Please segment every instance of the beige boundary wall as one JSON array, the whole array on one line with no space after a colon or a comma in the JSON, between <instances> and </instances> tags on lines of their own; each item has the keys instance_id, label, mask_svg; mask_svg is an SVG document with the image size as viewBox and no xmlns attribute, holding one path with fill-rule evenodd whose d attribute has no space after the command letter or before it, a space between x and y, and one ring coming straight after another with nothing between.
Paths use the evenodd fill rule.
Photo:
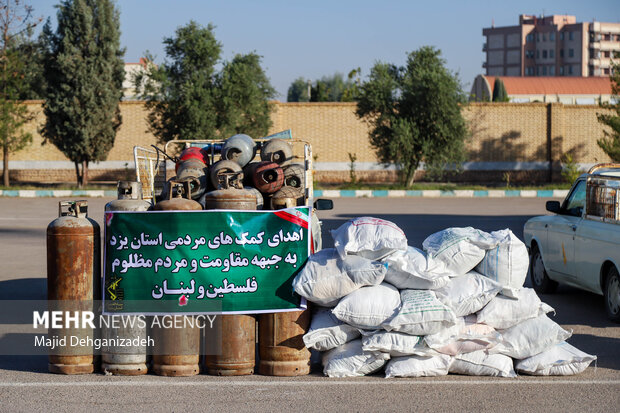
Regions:
<instances>
[{"instance_id":1,"label":"beige boundary wall","mask_svg":"<svg viewBox=\"0 0 620 413\"><path fill-rule=\"evenodd\" d=\"M465 109L464 114L472 130L472 136L467 143L468 153L463 174L451 179L471 181L501 181L505 173L510 172L512 181L545 181L558 178L561 157L568 152L574 153L574 159L584 167L599 162L608 162L609 158L595 142L603 136L603 128L595 116L603 110L597 106L564 105L559 103L472 103ZM395 178L394 168L382 168L368 142L368 125L355 117L355 103L275 103L271 133L291 129L294 137L310 142L313 148L317 180L324 182L340 182L349 180L349 153L356 155L355 169L358 179L370 181L389 181ZM11 177L14 182L71 182L75 180L74 166L51 144L42 145L42 138L38 131L44 120L40 101L28 101L28 106L37 116L27 129L33 133L33 143L25 149L12 155L10 159ZM146 112L143 102L122 102L121 107L123 122L107 161L90 165L90 180L111 180L131 178L133 173L133 147L137 145L147 147L157 143L146 122Z\"/></svg>"}]
</instances>

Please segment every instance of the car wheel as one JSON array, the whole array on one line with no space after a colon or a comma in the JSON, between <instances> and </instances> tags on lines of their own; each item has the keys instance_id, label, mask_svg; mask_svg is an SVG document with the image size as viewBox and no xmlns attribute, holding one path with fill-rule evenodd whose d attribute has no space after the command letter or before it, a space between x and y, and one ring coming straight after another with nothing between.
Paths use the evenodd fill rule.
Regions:
<instances>
[{"instance_id":1,"label":"car wheel","mask_svg":"<svg viewBox=\"0 0 620 413\"><path fill-rule=\"evenodd\" d=\"M534 290L538 293L550 293L555 291L558 285L558 283L549 278L545 269L541 254L537 246L534 246L530 257L530 277Z\"/></svg>"},{"instance_id":2,"label":"car wheel","mask_svg":"<svg viewBox=\"0 0 620 413\"><path fill-rule=\"evenodd\" d=\"M605 306L609 319L617 323L620 323L620 277L618 271L614 266L609 270L606 282L605 295Z\"/></svg>"}]
</instances>

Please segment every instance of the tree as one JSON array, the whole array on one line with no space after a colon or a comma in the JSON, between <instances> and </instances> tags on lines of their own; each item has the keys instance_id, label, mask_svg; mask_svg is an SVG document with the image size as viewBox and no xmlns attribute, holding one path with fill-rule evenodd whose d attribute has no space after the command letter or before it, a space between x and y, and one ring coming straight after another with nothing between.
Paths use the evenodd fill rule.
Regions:
<instances>
[{"instance_id":1,"label":"tree","mask_svg":"<svg viewBox=\"0 0 620 413\"><path fill-rule=\"evenodd\" d=\"M612 66L610 80L612 83L612 94L615 99L615 103L605 103L600 105L604 108L610 110L616 114L609 113L597 114L598 121L610 127L610 131L604 130L604 137L598 140L597 143L610 158L615 162L620 162L620 62L615 62Z\"/></svg>"},{"instance_id":2,"label":"tree","mask_svg":"<svg viewBox=\"0 0 620 413\"><path fill-rule=\"evenodd\" d=\"M399 169L403 183L410 187L414 181L416 170L423 161L427 170L442 170L447 164L458 164L463 161L464 141L468 133L466 123L461 113L461 109L466 103L466 96L462 89L458 78L445 68L445 62L440 56L440 51L432 47L425 46L409 54L405 67L398 67L392 64L378 62L372 68L368 79L359 89L357 116L363 119L371 126L370 141L380 161L386 165L395 164Z\"/></svg>"},{"instance_id":3,"label":"tree","mask_svg":"<svg viewBox=\"0 0 620 413\"><path fill-rule=\"evenodd\" d=\"M287 102L309 102L310 100L309 85L312 82L302 77L298 77L300 78L295 79L291 85L288 90L287 97Z\"/></svg>"},{"instance_id":4,"label":"tree","mask_svg":"<svg viewBox=\"0 0 620 413\"><path fill-rule=\"evenodd\" d=\"M203 27L193 21L177 29L174 37L164 39L167 60L161 66L149 65L146 71L133 79L137 87L143 84L142 98L146 100L149 111L149 123L151 131L163 142L175 139L198 139L223 138L239 132L261 136L266 134L271 124L270 113L272 108L267 101L276 94L260 65L260 58L257 54L237 55L230 62L220 62L221 45L215 38L213 24ZM215 66L223 63L223 69L218 73Z\"/></svg>"},{"instance_id":5,"label":"tree","mask_svg":"<svg viewBox=\"0 0 620 413\"><path fill-rule=\"evenodd\" d=\"M219 134L224 137L240 133L244 133L254 137L266 136L272 123L270 115L273 105L267 100L274 97L276 92L260 65L260 56L254 53L244 55L237 54L232 61L225 63L217 82L219 115L218 124Z\"/></svg>"},{"instance_id":6,"label":"tree","mask_svg":"<svg viewBox=\"0 0 620 413\"><path fill-rule=\"evenodd\" d=\"M296 79L291 85L288 90L287 102L292 102L329 102L352 101L355 94L354 90L356 86L353 79L357 74L359 69L351 72L346 80L340 72L330 76L324 76L320 79L313 82L306 80L302 77ZM310 84L310 96L308 96L308 84Z\"/></svg>"},{"instance_id":7,"label":"tree","mask_svg":"<svg viewBox=\"0 0 620 413\"><path fill-rule=\"evenodd\" d=\"M49 18L43 30L46 51L44 70L47 86L44 110L46 122L42 130L44 142L51 142L75 164L78 186L88 184L88 166L90 162L104 161L114 143L116 133L121 123L119 103L122 97L122 84L124 77L123 49L120 48L119 14L111 0L63 0L58 6L57 18L58 24L56 31L52 31Z\"/></svg>"},{"instance_id":8,"label":"tree","mask_svg":"<svg viewBox=\"0 0 620 413\"><path fill-rule=\"evenodd\" d=\"M495 102L509 102L509 98L504 84L502 80L501 79L496 77L494 82L493 93L492 101Z\"/></svg>"},{"instance_id":9,"label":"tree","mask_svg":"<svg viewBox=\"0 0 620 413\"><path fill-rule=\"evenodd\" d=\"M192 20L188 25L178 28L175 33L175 37L164 38L165 51L168 58L160 67L149 63L146 71L140 74L134 79L137 90L140 84L144 86L142 97L146 102L146 107L149 111L148 119L151 130L161 143L176 139L204 139L217 136L217 112L216 75L215 66L220 60L221 45L215 38L213 33L214 27L210 23L205 29ZM154 57L147 55L146 59L152 63Z\"/></svg>"},{"instance_id":10,"label":"tree","mask_svg":"<svg viewBox=\"0 0 620 413\"><path fill-rule=\"evenodd\" d=\"M0 68L1 72L0 77L0 142L3 152L3 186L10 186L9 171L9 162L10 154L19 151L32 142L32 134L23 131L23 126L32 119L32 115L24 104L20 102L29 92L30 85L27 78L27 63L29 59L22 52L22 47L27 41L32 29L42 20L32 18L32 7L22 4L20 0L4 0L0 5Z\"/></svg>"}]
</instances>

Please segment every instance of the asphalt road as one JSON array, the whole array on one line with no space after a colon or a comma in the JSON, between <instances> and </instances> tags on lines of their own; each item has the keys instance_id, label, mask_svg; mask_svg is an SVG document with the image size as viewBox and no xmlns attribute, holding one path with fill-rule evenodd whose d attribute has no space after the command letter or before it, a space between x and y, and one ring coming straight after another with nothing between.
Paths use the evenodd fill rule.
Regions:
<instances>
[{"instance_id":1,"label":"asphalt road","mask_svg":"<svg viewBox=\"0 0 620 413\"><path fill-rule=\"evenodd\" d=\"M332 379L323 377L319 370L306 377L282 378L259 376L228 378L201 375L188 378L167 378L150 375L132 378L99 375L63 376L48 374L46 356L0 356L0 411L165 411L433 411L533 411L556 412L578 411L617 412L620 402L620 326L606 321L602 297L562 286L556 294L540 297L558 311L553 319L574 333L569 342L585 352L598 355L598 363L579 375L566 377L535 377L521 376L515 379L503 379L450 375L445 377L416 379L384 379L382 375L352 379ZM522 239L523 223L531 216L544 214L544 199L461 199L457 198L359 199L335 199L335 210L322 212L325 248L332 245L329 231L354 216L374 216L392 220L404 230L411 245L419 247L427 236L436 231L453 226L471 226L487 231L509 228ZM47 224L57 217L58 199L45 198L29 199L0 198L0 300L25 299L46 299L46 267L45 232ZM101 223L103 206L110 199L89 199L90 215Z\"/></svg>"}]
</instances>

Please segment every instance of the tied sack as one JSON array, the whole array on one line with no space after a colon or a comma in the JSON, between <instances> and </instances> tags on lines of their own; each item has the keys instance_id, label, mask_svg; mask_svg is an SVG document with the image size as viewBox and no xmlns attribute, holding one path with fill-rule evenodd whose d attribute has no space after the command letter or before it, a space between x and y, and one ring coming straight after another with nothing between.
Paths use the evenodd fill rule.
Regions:
<instances>
[{"instance_id":1,"label":"tied sack","mask_svg":"<svg viewBox=\"0 0 620 413\"><path fill-rule=\"evenodd\" d=\"M473 269L481 262L485 255L485 248L491 248L497 243L486 232L469 227L461 228L455 227L443 230L435 233L426 238L423 242L423 248L427 254L428 264L427 271L440 274L448 273L454 276L462 275L467 273Z\"/></svg>"},{"instance_id":2,"label":"tied sack","mask_svg":"<svg viewBox=\"0 0 620 413\"><path fill-rule=\"evenodd\" d=\"M361 340L354 340L324 353L322 361L324 368L324 375L331 377L347 377L362 376L373 373L381 369L389 358L388 354L379 352L365 351L362 348Z\"/></svg>"},{"instance_id":3,"label":"tied sack","mask_svg":"<svg viewBox=\"0 0 620 413\"><path fill-rule=\"evenodd\" d=\"M389 361L386 367L385 374L385 378L400 377L428 377L443 376L448 374L449 368L452 361L452 357L444 354L438 354L431 356L410 356L394 358Z\"/></svg>"},{"instance_id":4,"label":"tied sack","mask_svg":"<svg viewBox=\"0 0 620 413\"><path fill-rule=\"evenodd\" d=\"M491 237L497 239L498 243L494 248L486 250L484 258L476 267L476 271L497 282L504 286L516 289L521 288L525 281L527 275L529 263L529 257L525 244L514 235L510 229L490 232Z\"/></svg>"},{"instance_id":5,"label":"tied sack","mask_svg":"<svg viewBox=\"0 0 620 413\"><path fill-rule=\"evenodd\" d=\"M515 365L515 369L520 372L531 375L561 375L561 376L578 374L584 371L597 357L583 352L564 341L548 349L537 355L518 361Z\"/></svg>"},{"instance_id":6,"label":"tied sack","mask_svg":"<svg viewBox=\"0 0 620 413\"><path fill-rule=\"evenodd\" d=\"M341 298L364 286L380 284L383 280L387 269L385 264L352 255L342 260L334 248L322 250L310 256L306 264L293 281L293 287L296 292L310 301L320 305L328 307L336 305Z\"/></svg>"},{"instance_id":7,"label":"tied sack","mask_svg":"<svg viewBox=\"0 0 620 413\"><path fill-rule=\"evenodd\" d=\"M362 348L366 351L378 351L388 353L393 357L397 357L411 355L429 355L437 353L424 344L423 337L396 332L391 332L380 330L376 332L368 335L364 334L362 338Z\"/></svg>"},{"instance_id":8,"label":"tied sack","mask_svg":"<svg viewBox=\"0 0 620 413\"><path fill-rule=\"evenodd\" d=\"M379 260L398 250L406 251L407 247L407 240L403 231L395 224L386 220L370 217L362 217L348 221L335 230L331 231L335 247L341 257L345 257L349 255L358 255L373 260Z\"/></svg>"},{"instance_id":9,"label":"tied sack","mask_svg":"<svg viewBox=\"0 0 620 413\"><path fill-rule=\"evenodd\" d=\"M414 247L409 246L406 251L396 251L382 260L389 265L384 280L399 289L436 289L445 286L449 280L449 276L430 272L427 272L427 257L425 252Z\"/></svg>"},{"instance_id":10,"label":"tied sack","mask_svg":"<svg viewBox=\"0 0 620 413\"><path fill-rule=\"evenodd\" d=\"M475 316L469 316L467 317L459 317L455 326L443 330L434 334L425 336L424 340L429 347L440 353L451 355L458 355L486 349L493 347L501 340L501 336L493 327L483 324L476 323Z\"/></svg>"},{"instance_id":11,"label":"tied sack","mask_svg":"<svg viewBox=\"0 0 620 413\"><path fill-rule=\"evenodd\" d=\"M542 315L538 317L526 320L506 330L501 330L502 340L496 346L488 350L491 353L498 353L506 355L515 359L524 359L536 355L569 338L573 333L565 330L545 315Z\"/></svg>"},{"instance_id":12,"label":"tied sack","mask_svg":"<svg viewBox=\"0 0 620 413\"><path fill-rule=\"evenodd\" d=\"M522 288L516 292L514 299L499 295L495 296L486 306L477 313L477 322L486 324L498 329L507 329L516 325L528 319L535 318L541 315L554 311L554 309L541 301L534 290L530 288Z\"/></svg>"},{"instance_id":13,"label":"tied sack","mask_svg":"<svg viewBox=\"0 0 620 413\"><path fill-rule=\"evenodd\" d=\"M341 321L352 326L362 329L373 330L380 328L381 324L393 316L400 306L400 294L396 288L386 283L379 284L381 285L363 287L344 297L331 312Z\"/></svg>"},{"instance_id":14,"label":"tied sack","mask_svg":"<svg viewBox=\"0 0 620 413\"><path fill-rule=\"evenodd\" d=\"M388 331L396 331L414 335L424 335L433 334L443 329L448 328L456 324L456 317L453 311L438 300L433 291L429 290L401 290L400 295L402 304L397 314L387 322L383 323L382 327Z\"/></svg>"},{"instance_id":15,"label":"tied sack","mask_svg":"<svg viewBox=\"0 0 620 413\"><path fill-rule=\"evenodd\" d=\"M476 312L482 308L493 298L497 295L502 288L502 286L494 281L474 271L471 271L466 274L451 279L445 287L435 290L437 297L440 301L452 309L457 317L469 315Z\"/></svg>"},{"instance_id":16,"label":"tied sack","mask_svg":"<svg viewBox=\"0 0 620 413\"><path fill-rule=\"evenodd\" d=\"M319 308L313 315L309 331L303 337L303 341L307 348L319 351L326 351L339 346L360 336L360 331L356 328L343 323L336 318L331 312L331 309L325 308Z\"/></svg>"},{"instance_id":17,"label":"tied sack","mask_svg":"<svg viewBox=\"0 0 620 413\"><path fill-rule=\"evenodd\" d=\"M449 372L459 374L474 376L483 376L506 377L513 378L517 376L514 370L513 361L510 357L500 354L487 354L485 350L481 350L474 352L455 356L449 369Z\"/></svg>"}]
</instances>

